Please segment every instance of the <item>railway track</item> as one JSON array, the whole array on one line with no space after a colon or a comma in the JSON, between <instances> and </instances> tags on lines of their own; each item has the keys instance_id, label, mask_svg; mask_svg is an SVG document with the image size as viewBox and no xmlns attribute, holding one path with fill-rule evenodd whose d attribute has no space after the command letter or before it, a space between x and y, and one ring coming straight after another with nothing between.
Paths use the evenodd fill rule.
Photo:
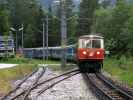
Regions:
<instances>
[{"instance_id":1,"label":"railway track","mask_svg":"<svg viewBox=\"0 0 133 100\"><path fill-rule=\"evenodd\" d=\"M16 88L11 91L1 99L4 100L13 100L17 98L17 97L21 95L18 95L24 92L22 91L25 91L29 89L32 83L32 85L35 85L38 81L41 77L42 77L46 70L46 68L44 67L40 68L38 68L33 72L22 80L16 87ZM27 82L30 84L28 85L24 84Z\"/></svg>"},{"instance_id":2,"label":"railway track","mask_svg":"<svg viewBox=\"0 0 133 100\"><path fill-rule=\"evenodd\" d=\"M128 85L126 84L116 82L118 81L113 81L113 80L107 77L106 77L102 74L100 74L99 77L103 78L103 79L108 81L112 84L113 84L117 87L123 91L124 91L129 95L133 97L133 88L128 87Z\"/></svg>"},{"instance_id":3,"label":"railway track","mask_svg":"<svg viewBox=\"0 0 133 100\"><path fill-rule=\"evenodd\" d=\"M95 92L99 99L102 100L133 100L133 95L132 95L123 89L116 85L111 81L105 77L100 73L96 74L87 74L89 73L85 74L85 75L87 78L89 82L92 86L91 88L93 92Z\"/></svg>"},{"instance_id":4,"label":"railway track","mask_svg":"<svg viewBox=\"0 0 133 100\"><path fill-rule=\"evenodd\" d=\"M27 100L29 95L30 95L31 91L36 89L40 86L45 85L43 89L42 87L40 91L38 91L38 93L37 97L39 96L47 90L57 84L73 76L78 74L79 73L80 73L79 69L74 69L66 72L62 74L55 77L50 78L41 82L39 81L44 74L46 70L47 69L43 67L40 72L39 69L36 70L25 78L26 79L22 79L24 80L16 86L16 88L11 91L0 100L19 100L17 99L22 100ZM25 88L23 88L23 86L25 83L27 81L32 77L30 76L35 77L34 81L31 82L33 83ZM46 84L48 83L49 85Z\"/></svg>"}]
</instances>

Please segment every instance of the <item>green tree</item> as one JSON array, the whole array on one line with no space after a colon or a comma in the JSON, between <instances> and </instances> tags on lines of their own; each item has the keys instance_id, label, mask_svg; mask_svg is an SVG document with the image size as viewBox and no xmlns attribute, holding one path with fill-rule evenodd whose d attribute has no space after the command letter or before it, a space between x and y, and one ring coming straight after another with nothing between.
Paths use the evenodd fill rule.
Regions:
<instances>
[{"instance_id":1,"label":"green tree","mask_svg":"<svg viewBox=\"0 0 133 100\"><path fill-rule=\"evenodd\" d=\"M60 13L58 6L56 12L57 13L53 14L52 7L50 4L48 11L49 23L49 46L59 46L61 42L60 39L61 41L60 30L60 26L59 15L59 11ZM55 16L56 15L58 16Z\"/></svg>"},{"instance_id":2,"label":"green tree","mask_svg":"<svg viewBox=\"0 0 133 100\"><path fill-rule=\"evenodd\" d=\"M115 48L112 48L113 51L117 51L115 52L121 54L125 52L126 49L127 51L127 43L128 39L127 41L128 34L125 34L123 31L123 30L125 27L125 25L127 21L128 18L129 20L129 16L130 18L128 11L129 13L130 6L128 6L124 0L117 0L119 1L114 9L113 8L112 14L112 18L110 23L111 27L110 30L111 34L110 32L112 38L116 41L116 45Z\"/></svg>"},{"instance_id":3,"label":"green tree","mask_svg":"<svg viewBox=\"0 0 133 100\"><path fill-rule=\"evenodd\" d=\"M109 8L107 9L102 8L98 10L95 12L96 20L96 24L93 24L93 29L96 29L97 33L98 32L104 33L103 34L105 38L106 48L113 52L113 54L122 55L127 51L127 52L129 51L129 47L132 48L131 45L132 44L131 40L133 39L132 36L132 31L131 27L132 23L132 12L133 10L131 5L128 5L126 1L124 0L118 0L116 6L112 9Z\"/></svg>"},{"instance_id":4,"label":"green tree","mask_svg":"<svg viewBox=\"0 0 133 100\"><path fill-rule=\"evenodd\" d=\"M79 36L82 35L86 34L90 34L91 30L91 28L94 18L94 12L98 6L98 0L82 0L82 1L80 5L79 21L78 32Z\"/></svg>"},{"instance_id":5,"label":"green tree","mask_svg":"<svg viewBox=\"0 0 133 100\"><path fill-rule=\"evenodd\" d=\"M45 13L41 10L40 6L36 0L17 0L11 1L13 0L8 0L8 9L10 10L11 20L12 27L13 27L18 30L21 26L22 22L24 25L24 33L25 35L23 36L28 36L23 38L28 38L27 41L24 41L24 45L26 45L26 47L30 46L29 42L34 40L34 44L31 46L35 47L40 46L41 41L38 42L38 39L40 39L40 35L41 36L39 32L40 30L40 26L42 21L41 20L41 16L43 19L43 14L39 14L41 13ZM33 32L31 33L29 28L33 28L32 29ZM19 39L19 45L21 45L20 42L21 44L21 39ZM20 34L18 38L21 38L21 36ZM33 35L32 38L29 36ZM21 34L21 33L22 32L18 33ZM28 41L28 45L27 43Z\"/></svg>"},{"instance_id":6,"label":"green tree","mask_svg":"<svg viewBox=\"0 0 133 100\"><path fill-rule=\"evenodd\" d=\"M27 34L25 34L25 38L24 39L25 43L25 47L29 47L30 48L35 47L36 41L37 40L33 37L35 37L35 32L34 34L35 30L34 32L34 26L30 24L29 23L26 29ZM30 42L29 40L30 38Z\"/></svg>"},{"instance_id":7,"label":"green tree","mask_svg":"<svg viewBox=\"0 0 133 100\"><path fill-rule=\"evenodd\" d=\"M0 31L2 34L0 35L8 35L10 26L10 23L9 18L10 20L9 11L8 10L2 7L2 9L0 6Z\"/></svg>"},{"instance_id":8,"label":"green tree","mask_svg":"<svg viewBox=\"0 0 133 100\"><path fill-rule=\"evenodd\" d=\"M75 15L74 9L74 5L73 0L66 0L65 5L66 10L67 24L67 34L68 44L71 44L75 42L76 35L77 21Z\"/></svg>"},{"instance_id":9,"label":"green tree","mask_svg":"<svg viewBox=\"0 0 133 100\"><path fill-rule=\"evenodd\" d=\"M110 6L112 1L110 0L103 0L100 5L104 8L106 8Z\"/></svg>"},{"instance_id":10,"label":"green tree","mask_svg":"<svg viewBox=\"0 0 133 100\"><path fill-rule=\"evenodd\" d=\"M43 27L43 22L45 18L46 13L44 12L41 6L40 5L37 16L36 17L36 22L34 26L36 26L34 28L36 29L35 38L36 36L35 40L36 42L35 45L36 43L35 47L39 47L43 46L43 37L42 39L43 35L42 33Z\"/></svg>"},{"instance_id":11,"label":"green tree","mask_svg":"<svg viewBox=\"0 0 133 100\"><path fill-rule=\"evenodd\" d=\"M129 14L130 17L128 18L126 24L125 23L125 28L123 30L123 34L127 35L126 38L127 44L127 48L131 55L132 54L133 56L133 15L132 11L133 13L133 8L131 4L131 9L130 9L128 14Z\"/></svg>"}]
</instances>

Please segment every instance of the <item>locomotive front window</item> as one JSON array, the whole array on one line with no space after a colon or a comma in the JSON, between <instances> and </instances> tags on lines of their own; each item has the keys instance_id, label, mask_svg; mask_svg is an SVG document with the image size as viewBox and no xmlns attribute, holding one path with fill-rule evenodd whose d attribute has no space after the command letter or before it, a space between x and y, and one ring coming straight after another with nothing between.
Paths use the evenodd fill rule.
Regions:
<instances>
[{"instance_id":1,"label":"locomotive front window","mask_svg":"<svg viewBox=\"0 0 133 100\"><path fill-rule=\"evenodd\" d=\"M101 48L101 40L92 40L92 48Z\"/></svg>"},{"instance_id":2,"label":"locomotive front window","mask_svg":"<svg viewBox=\"0 0 133 100\"><path fill-rule=\"evenodd\" d=\"M79 42L79 48L104 48L103 39L80 39Z\"/></svg>"},{"instance_id":3,"label":"locomotive front window","mask_svg":"<svg viewBox=\"0 0 133 100\"><path fill-rule=\"evenodd\" d=\"M91 48L92 44L91 46L91 40L86 40L85 43L85 47L87 48Z\"/></svg>"},{"instance_id":4,"label":"locomotive front window","mask_svg":"<svg viewBox=\"0 0 133 100\"><path fill-rule=\"evenodd\" d=\"M90 39L81 39L79 42L79 47L82 48L92 48L92 44Z\"/></svg>"}]
</instances>

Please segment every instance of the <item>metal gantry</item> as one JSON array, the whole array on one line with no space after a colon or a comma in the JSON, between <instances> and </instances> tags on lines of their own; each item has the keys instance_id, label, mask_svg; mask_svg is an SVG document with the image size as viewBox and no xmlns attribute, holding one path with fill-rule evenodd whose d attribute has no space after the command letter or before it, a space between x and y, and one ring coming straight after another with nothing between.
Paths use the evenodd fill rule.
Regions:
<instances>
[{"instance_id":1,"label":"metal gantry","mask_svg":"<svg viewBox=\"0 0 133 100\"><path fill-rule=\"evenodd\" d=\"M45 60L45 22L43 20L43 60Z\"/></svg>"},{"instance_id":2,"label":"metal gantry","mask_svg":"<svg viewBox=\"0 0 133 100\"><path fill-rule=\"evenodd\" d=\"M22 23L22 51L23 53L24 43L24 25Z\"/></svg>"},{"instance_id":3,"label":"metal gantry","mask_svg":"<svg viewBox=\"0 0 133 100\"><path fill-rule=\"evenodd\" d=\"M22 23L21 28L18 29L18 30L12 27L11 26L10 30L16 32L16 44L15 48L16 46L16 52L18 48L18 32L21 31L22 32L21 35L21 44L22 50L23 52L24 44L24 25Z\"/></svg>"},{"instance_id":4,"label":"metal gantry","mask_svg":"<svg viewBox=\"0 0 133 100\"><path fill-rule=\"evenodd\" d=\"M46 19L43 20L43 60L45 60L45 59L46 58L46 60L49 60L48 59L48 45L49 47L48 43L49 39L48 41L49 34L48 36L49 32L49 22L50 18L49 20L48 16L47 14ZM46 52L45 51L45 46L46 48ZM47 53L46 57L44 56L46 55L45 54ZM45 30L46 27L46 32Z\"/></svg>"},{"instance_id":5,"label":"metal gantry","mask_svg":"<svg viewBox=\"0 0 133 100\"><path fill-rule=\"evenodd\" d=\"M67 63L66 58L66 52L67 38L67 21L65 7L65 3L64 5L65 1L66 0L56 0L55 3L59 3L60 5L60 22L61 22L60 26L61 36L61 46L62 50L61 55L62 53L61 58L61 67L65 67L66 65L66 61Z\"/></svg>"},{"instance_id":6,"label":"metal gantry","mask_svg":"<svg viewBox=\"0 0 133 100\"><path fill-rule=\"evenodd\" d=\"M48 43L49 39L48 41L49 28L49 19L47 14L46 19L46 45L47 51L46 49L47 53L46 51L47 55L46 58L48 61L48 45L49 47Z\"/></svg>"}]
</instances>

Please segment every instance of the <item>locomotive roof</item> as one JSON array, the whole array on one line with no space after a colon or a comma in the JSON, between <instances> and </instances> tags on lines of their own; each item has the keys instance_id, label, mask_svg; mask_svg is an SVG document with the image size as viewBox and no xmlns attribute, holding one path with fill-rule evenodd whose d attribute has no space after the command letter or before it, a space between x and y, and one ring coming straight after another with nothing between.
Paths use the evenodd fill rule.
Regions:
<instances>
[{"instance_id":1,"label":"locomotive roof","mask_svg":"<svg viewBox=\"0 0 133 100\"><path fill-rule=\"evenodd\" d=\"M103 39L104 37L96 35L84 35L79 37L80 39L87 38L94 38L99 39Z\"/></svg>"}]
</instances>

